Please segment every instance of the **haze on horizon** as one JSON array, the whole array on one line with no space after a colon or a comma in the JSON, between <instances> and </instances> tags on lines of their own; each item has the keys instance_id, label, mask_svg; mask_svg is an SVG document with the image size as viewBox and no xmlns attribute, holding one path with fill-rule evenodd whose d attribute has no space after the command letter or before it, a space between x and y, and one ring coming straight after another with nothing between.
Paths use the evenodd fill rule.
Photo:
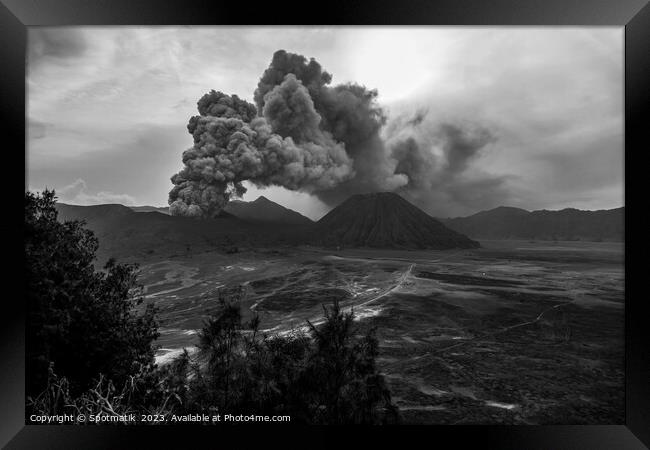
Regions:
<instances>
[{"instance_id":1,"label":"haze on horizon","mask_svg":"<svg viewBox=\"0 0 650 450\"><path fill-rule=\"evenodd\" d=\"M55 188L61 202L76 204L122 203L128 205L167 205L171 176L181 168L181 153L193 144L186 127L189 117L196 114L196 101L212 88L251 101L259 79L276 49L283 49L315 58L333 77L333 84L355 82L379 91L378 101L388 115L387 130L422 116L419 133L424 134L447 122L478 125L491 133L490 142L462 160L463 167L418 206L437 217L466 215L504 205L528 209L608 209L624 206L623 169L623 30L619 28L445 27L115 27L30 28L28 36L27 121L28 187L33 190ZM243 200L253 200L261 195L316 220L331 208L312 195L276 187L261 189L250 186ZM431 152L439 152L435 140L431 140Z\"/></svg>"}]
</instances>

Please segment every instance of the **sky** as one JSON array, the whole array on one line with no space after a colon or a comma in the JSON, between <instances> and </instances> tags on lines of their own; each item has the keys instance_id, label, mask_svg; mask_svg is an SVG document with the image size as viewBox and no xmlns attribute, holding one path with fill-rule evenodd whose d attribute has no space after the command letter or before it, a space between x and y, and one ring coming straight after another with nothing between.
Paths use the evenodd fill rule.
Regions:
<instances>
[{"instance_id":1,"label":"sky","mask_svg":"<svg viewBox=\"0 0 650 450\"><path fill-rule=\"evenodd\" d=\"M400 119L425 111L424 127L434 128L444 122L481 124L494 138L470 159L455 181L431 185L441 191L420 207L437 217L462 216L503 205L528 209L606 209L624 206L623 133L623 28L593 27L322 27L30 27L28 35L27 74L27 187L32 190L54 188L61 202L84 205L107 203L166 206L172 175L182 169L181 153L193 145L186 127L190 117L197 114L195 102L212 88L253 102L253 93L274 52L281 49L315 58L333 77L332 84L355 82L378 91L378 101L388 117L387 127L399 127ZM243 200L253 200L261 195L317 220L331 208L312 195L279 187L258 189L251 185Z\"/></svg>"}]
</instances>

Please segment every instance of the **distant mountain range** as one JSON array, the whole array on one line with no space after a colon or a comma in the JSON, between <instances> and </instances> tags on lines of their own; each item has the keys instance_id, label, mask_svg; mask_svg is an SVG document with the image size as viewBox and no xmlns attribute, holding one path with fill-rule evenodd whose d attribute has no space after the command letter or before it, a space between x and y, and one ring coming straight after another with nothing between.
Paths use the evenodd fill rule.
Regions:
<instances>
[{"instance_id":1,"label":"distant mountain range","mask_svg":"<svg viewBox=\"0 0 650 450\"><path fill-rule=\"evenodd\" d=\"M238 200L231 200L223 210L241 219L252 221L303 225L310 224L314 224L312 220L301 214L269 200L265 196L260 196L256 200L249 202ZM169 215L169 207L135 206L130 208L136 212L158 212Z\"/></svg>"},{"instance_id":2,"label":"distant mountain range","mask_svg":"<svg viewBox=\"0 0 650 450\"><path fill-rule=\"evenodd\" d=\"M474 239L516 239L561 240L609 241L624 241L624 219L625 207L607 210L588 211L569 208L557 211L539 210L530 212L524 209L509 207L499 207L469 216L460 218L440 219L447 226Z\"/></svg>"},{"instance_id":3,"label":"distant mountain range","mask_svg":"<svg viewBox=\"0 0 650 450\"><path fill-rule=\"evenodd\" d=\"M157 212L169 215L169 207L167 206L162 207L146 206L132 206L129 208L136 212Z\"/></svg>"},{"instance_id":4,"label":"distant mountain range","mask_svg":"<svg viewBox=\"0 0 650 450\"><path fill-rule=\"evenodd\" d=\"M365 247L421 249L475 248L481 245L458 232L450 229L395 193L383 192L358 195L353 195L318 221L317 228L325 244L349 247Z\"/></svg>"},{"instance_id":5,"label":"distant mountain range","mask_svg":"<svg viewBox=\"0 0 650 450\"><path fill-rule=\"evenodd\" d=\"M161 255L168 257L175 255L185 255L197 252L216 250L227 252L235 252L245 248L264 248L298 244L309 242L312 237L312 227L300 225L253 222L242 220L227 212L222 212L218 218L197 220L193 218L174 216L159 211L143 212L135 212L132 208L117 204L111 204L91 206L79 206L56 203L59 220L85 220L88 228L94 231L99 240L98 258L103 262L109 257L137 259L144 256Z\"/></svg>"},{"instance_id":6,"label":"distant mountain range","mask_svg":"<svg viewBox=\"0 0 650 450\"><path fill-rule=\"evenodd\" d=\"M262 197L252 202L233 202L215 219L198 219L168 215L168 208L151 206L129 207L118 204L80 206L57 203L60 220L84 219L100 240L99 254L100 260L113 256L137 259L141 256L154 255L174 256L212 250L235 252L244 249L259 249L308 244L332 248L359 247L421 249L473 248L480 246L474 239L513 239L623 241L624 237L624 208L599 211L583 211L572 209L557 211L527 211L519 208L501 207L462 218L435 219L395 193L375 193L352 196L315 223L298 213Z\"/></svg>"},{"instance_id":7,"label":"distant mountain range","mask_svg":"<svg viewBox=\"0 0 650 450\"><path fill-rule=\"evenodd\" d=\"M199 219L169 215L166 207L128 207L117 204L79 206L57 203L60 220L83 219L100 240L99 259L104 260L111 256L132 259L153 255L190 255L196 252L212 250L235 252L245 249L262 249L305 244L332 247L368 247L414 249L429 248L441 249L479 247L478 243L448 228L396 194L390 193L354 195L315 223L300 214L261 197L252 202L234 202L215 219Z\"/></svg>"},{"instance_id":8,"label":"distant mountain range","mask_svg":"<svg viewBox=\"0 0 650 450\"><path fill-rule=\"evenodd\" d=\"M253 221L305 225L314 224L312 220L295 211L289 209L269 200L265 196L260 196L255 201L249 202L238 200L234 200L229 202L224 209L228 212L241 219Z\"/></svg>"}]
</instances>

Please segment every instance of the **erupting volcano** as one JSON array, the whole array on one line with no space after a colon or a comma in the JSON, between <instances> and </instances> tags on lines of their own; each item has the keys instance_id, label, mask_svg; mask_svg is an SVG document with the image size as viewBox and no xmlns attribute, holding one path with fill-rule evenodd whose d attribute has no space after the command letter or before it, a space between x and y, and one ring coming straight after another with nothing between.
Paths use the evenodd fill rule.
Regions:
<instances>
[{"instance_id":1,"label":"erupting volcano","mask_svg":"<svg viewBox=\"0 0 650 450\"><path fill-rule=\"evenodd\" d=\"M415 118L397 118L387 127L387 116L377 102L378 91L353 83L330 86L333 77L314 59L280 50L274 54L270 65L263 74L254 93L255 105L239 97L212 90L197 101L199 115L190 118L187 128L193 139L193 146L182 154L183 169L170 178L174 185L169 194L170 214L197 217L215 217L234 198L240 197L246 192L245 181L257 187L277 186L314 195L330 206L335 206L353 194L386 191L397 192L422 206L437 191L465 169L469 160L495 139L487 129L469 124L442 123L419 129L428 111L418 111Z\"/></svg>"}]
</instances>

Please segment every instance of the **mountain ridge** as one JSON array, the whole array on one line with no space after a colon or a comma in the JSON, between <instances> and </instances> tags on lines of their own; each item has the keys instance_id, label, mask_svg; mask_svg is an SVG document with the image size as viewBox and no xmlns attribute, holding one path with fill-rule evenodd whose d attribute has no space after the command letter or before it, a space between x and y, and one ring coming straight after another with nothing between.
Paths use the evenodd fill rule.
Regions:
<instances>
[{"instance_id":1,"label":"mountain ridge","mask_svg":"<svg viewBox=\"0 0 650 450\"><path fill-rule=\"evenodd\" d=\"M253 221L300 225L313 224L313 221L307 217L291 209L270 200L264 196L260 196L252 201L248 202L241 200L232 200L225 206L224 211L245 220ZM169 207L141 206L131 206L130 208L136 212L157 212L169 215Z\"/></svg>"},{"instance_id":2,"label":"mountain ridge","mask_svg":"<svg viewBox=\"0 0 650 450\"><path fill-rule=\"evenodd\" d=\"M203 219L170 215L156 211L146 212L135 212L132 208L117 204L82 206L56 203L59 221L74 220L85 220L87 228L94 232L99 242L98 259L103 262L110 257L116 257L137 260L144 257L161 257L168 258L180 255L215 250L230 253L249 248L259 248L297 245L308 242L311 238L311 227L297 225L253 222L244 220L224 211L217 218Z\"/></svg>"},{"instance_id":3,"label":"mountain ridge","mask_svg":"<svg viewBox=\"0 0 650 450\"><path fill-rule=\"evenodd\" d=\"M229 201L224 210L242 219L263 222L268 222L288 224L303 225L314 224L312 220L297 212L270 200L263 196L259 196L256 200L249 202L238 200Z\"/></svg>"},{"instance_id":4,"label":"mountain ridge","mask_svg":"<svg viewBox=\"0 0 650 450\"><path fill-rule=\"evenodd\" d=\"M520 208L506 207L499 207L479 212L469 216L463 217L439 219L451 228L475 239L525 239L558 240L612 241L619 242L624 241L624 224L625 206L604 210L582 210L574 208L565 208L561 210L540 210L528 211Z\"/></svg>"},{"instance_id":5,"label":"mountain ridge","mask_svg":"<svg viewBox=\"0 0 650 450\"><path fill-rule=\"evenodd\" d=\"M462 234L450 229L443 224L397 194L389 192L358 194L351 196L319 220L316 224L322 241L329 246L424 249L476 248L481 245Z\"/></svg>"}]
</instances>

